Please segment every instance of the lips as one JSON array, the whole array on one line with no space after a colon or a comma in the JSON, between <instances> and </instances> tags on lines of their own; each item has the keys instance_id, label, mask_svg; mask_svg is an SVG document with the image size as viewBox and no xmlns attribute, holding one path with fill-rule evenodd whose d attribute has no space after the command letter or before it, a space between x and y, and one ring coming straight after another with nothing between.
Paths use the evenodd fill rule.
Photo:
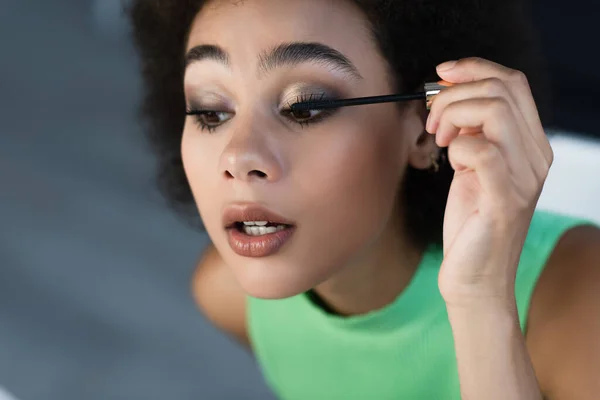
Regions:
<instances>
[{"instance_id":1,"label":"lips","mask_svg":"<svg viewBox=\"0 0 600 400\"><path fill-rule=\"evenodd\" d=\"M246 222L264 221L278 225L282 225L295 226L294 222L275 213L263 207L256 205L240 205L238 206L231 206L226 209L223 215L223 226L227 229L233 228L236 224Z\"/></svg>"},{"instance_id":2,"label":"lips","mask_svg":"<svg viewBox=\"0 0 600 400\"><path fill-rule=\"evenodd\" d=\"M296 229L296 225L293 221L275 213L263 207L256 205L234 205L227 208L224 213L222 222L228 236L229 244L233 251L237 254L244 257L266 257L277 253L291 238ZM253 227L249 229L244 226L252 222L257 222L261 225L276 226L278 229L268 229Z\"/></svg>"}]
</instances>

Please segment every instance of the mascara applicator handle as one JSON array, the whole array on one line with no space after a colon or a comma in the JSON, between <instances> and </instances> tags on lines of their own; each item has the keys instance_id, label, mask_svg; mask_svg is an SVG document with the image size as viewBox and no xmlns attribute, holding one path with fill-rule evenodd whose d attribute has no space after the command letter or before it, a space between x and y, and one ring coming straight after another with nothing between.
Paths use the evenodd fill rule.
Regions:
<instances>
[{"instance_id":1,"label":"mascara applicator handle","mask_svg":"<svg viewBox=\"0 0 600 400\"><path fill-rule=\"evenodd\" d=\"M429 82L425 83L424 88L425 93L427 110L430 110L434 99L441 91L449 87L453 86L453 83L447 82L442 80L437 82Z\"/></svg>"}]
</instances>

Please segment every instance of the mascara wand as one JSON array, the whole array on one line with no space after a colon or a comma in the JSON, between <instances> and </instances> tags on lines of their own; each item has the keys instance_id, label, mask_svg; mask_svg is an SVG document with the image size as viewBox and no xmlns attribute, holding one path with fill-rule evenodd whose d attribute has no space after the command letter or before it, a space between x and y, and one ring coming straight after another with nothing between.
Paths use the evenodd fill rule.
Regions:
<instances>
[{"instance_id":1,"label":"mascara wand","mask_svg":"<svg viewBox=\"0 0 600 400\"><path fill-rule=\"evenodd\" d=\"M424 91L411 94L399 94L365 97L336 100L325 100L302 102L291 105L291 111L302 111L330 109L351 106L394 102L418 100L422 99L426 100L427 109L430 110L433 99L440 91L452 85L452 84L444 81L427 83L424 86Z\"/></svg>"}]
</instances>

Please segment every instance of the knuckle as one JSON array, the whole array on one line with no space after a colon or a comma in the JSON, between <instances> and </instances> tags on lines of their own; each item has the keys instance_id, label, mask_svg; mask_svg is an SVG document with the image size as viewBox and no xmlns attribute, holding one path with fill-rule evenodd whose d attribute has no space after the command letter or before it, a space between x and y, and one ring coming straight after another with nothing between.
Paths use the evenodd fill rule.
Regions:
<instances>
[{"instance_id":1,"label":"knuckle","mask_svg":"<svg viewBox=\"0 0 600 400\"><path fill-rule=\"evenodd\" d=\"M509 78L510 80L519 84L528 85L528 79L525 73L519 70L512 70L509 74Z\"/></svg>"},{"instance_id":2,"label":"knuckle","mask_svg":"<svg viewBox=\"0 0 600 400\"><path fill-rule=\"evenodd\" d=\"M490 78L482 81L483 89L486 94L491 97L502 97L506 95L507 91L506 86L502 80L498 78Z\"/></svg>"},{"instance_id":3,"label":"knuckle","mask_svg":"<svg viewBox=\"0 0 600 400\"><path fill-rule=\"evenodd\" d=\"M540 178L542 183L546 181L549 175L550 168L545 168Z\"/></svg>"},{"instance_id":4,"label":"knuckle","mask_svg":"<svg viewBox=\"0 0 600 400\"><path fill-rule=\"evenodd\" d=\"M545 162L544 168L545 174L544 178L548 176L547 175L550 169L554 162L554 153L553 149L548 140L545 140L542 146L541 150L543 158Z\"/></svg>"},{"instance_id":5,"label":"knuckle","mask_svg":"<svg viewBox=\"0 0 600 400\"><path fill-rule=\"evenodd\" d=\"M485 61L482 58L478 57L466 57L459 61L462 63L467 64L471 64L478 65L476 64L481 64Z\"/></svg>"},{"instance_id":6,"label":"knuckle","mask_svg":"<svg viewBox=\"0 0 600 400\"><path fill-rule=\"evenodd\" d=\"M555 157L553 149L550 147L548 150L547 155L548 165L548 169L553 165Z\"/></svg>"}]
</instances>

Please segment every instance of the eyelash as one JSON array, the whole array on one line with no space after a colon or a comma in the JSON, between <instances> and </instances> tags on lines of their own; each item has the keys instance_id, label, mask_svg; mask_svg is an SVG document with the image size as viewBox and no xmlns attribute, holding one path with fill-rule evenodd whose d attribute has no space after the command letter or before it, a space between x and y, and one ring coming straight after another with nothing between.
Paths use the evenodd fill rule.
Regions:
<instances>
[{"instance_id":1,"label":"eyelash","mask_svg":"<svg viewBox=\"0 0 600 400\"><path fill-rule=\"evenodd\" d=\"M187 116L194 116L198 126L202 131L206 130L210 133L212 133L220 126L229 120L223 122L217 125L211 125L207 123L202 119L208 115L232 114L228 112L220 111L205 109L197 108L199 109L189 109L185 112Z\"/></svg>"},{"instance_id":2,"label":"eyelash","mask_svg":"<svg viewBox=\"0 0 600 400\"><path fill-rule=\"evenodd\" d=\"M292 103L288 103L287 108L280 111L280 113L291 121L303 127L320 122L335 113L338 109L310 110L307 112L311 113L317 111L320 113L316 116L303 121L299 121L298 118L294 118L293 113L291 109L292 105L301 103L324 100L326 97L326 93L320 93L318 94L302 94L297 97L296 101ZM228 121L229 119L217 125L211 125L206 123L203 118L204 118L208 115L233 114L228 112L200 108L198 109L189 109L185 112L187 116L195 116L196 122L199 127L202 131L206 130L210 133L212 133L219 127Z\"/></svg>"},{"instance_id":3,"label":"eyelash","mask_svg":"<svg viewBox=\"0 0 600 400\"><path fill-rule=\"evenodd\" d=\"M283 115L284 113L288 119L292 120L291 116L293 113L291 109L292 105L297 104L316 101L321 101L326 99L326 93L319 93L317 94L303 94L299 95L294 103L288 103L288 108L280 111ZM319 114L317 116L306 121L298 121L297 118L294 122L298 124L302 127L318 123L324 120L328 117L335 113L339 109L325 109L321 110L309 110L309 112L315 111L319 111Z\"/></svg>"}]
</instances>

